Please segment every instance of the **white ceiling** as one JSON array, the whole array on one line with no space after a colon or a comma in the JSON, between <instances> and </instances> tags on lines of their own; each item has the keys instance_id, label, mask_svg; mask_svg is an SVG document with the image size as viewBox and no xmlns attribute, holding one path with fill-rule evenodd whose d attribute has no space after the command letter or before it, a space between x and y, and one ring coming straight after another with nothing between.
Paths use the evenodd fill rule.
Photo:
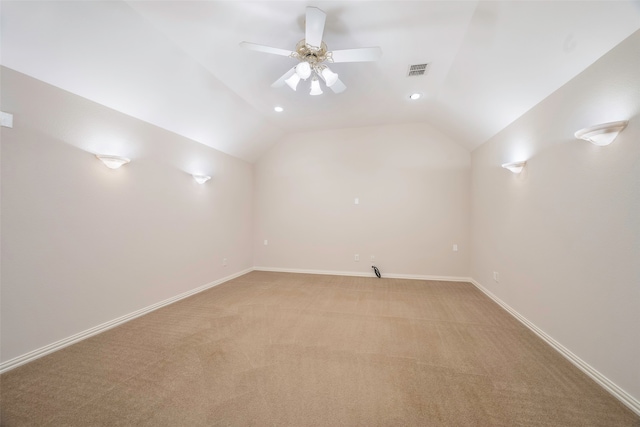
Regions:
<instances>
[{"instance_id":1,"label":"white ceiling","mask_svg":"<svg viewBox=\"0 0 640 427\"><path fill-rule=\"evenodd\" d=\"M424 121L471 150L487 140L640 28L640 5L639 1L506 1L348 1L328 2L284 1L168 1L46 2L6 1L1 2L1 64L122 112L251 162L285 134L301 131ZM340 63L332 66L349 89L340 95L327 90L320 96L310 96L304 81L295 93L287 87L271 88L271 84L295 64L295 59L240 49L241 40L292 50L304 36L304 13L307 5L319 7L327 13L324 41L331 50L380 45L384 56L376 63ZM426 77L406 77L409 64L430 63ZM421 91L423 99L410 102L408 94ZM274 113L275 104L285 107L284 113Z\"/></svg>"}]
</instances>

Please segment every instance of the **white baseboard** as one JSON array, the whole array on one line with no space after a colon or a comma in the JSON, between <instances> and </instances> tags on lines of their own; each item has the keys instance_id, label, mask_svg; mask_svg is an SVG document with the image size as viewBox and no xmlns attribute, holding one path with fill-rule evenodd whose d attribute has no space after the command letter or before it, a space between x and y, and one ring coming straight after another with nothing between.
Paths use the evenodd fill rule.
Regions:
<instances>
[{"instance_id":1,"label":"white baseboard","mask_svg":"<svg viewBox=\"0 0 640 427\"><path fill-rule=\"evenodd\" d=\"M362 277L376 277L373 271L367 273L361 272L339 271L317 270L295 269L282 268L262 267L257 266L252 269L256 271L277 272L288 273L311 274ZM468 277L442 276L420 275L401 274L387 273L383 273L382 278L403 279L441 281L464 282L471 282L472 278Z\"/></svg>"},{"instance_id":2,"label":"white baseboard","mask_svg":"<svg viewBox=\"0 0 640 427\"><path fill-rule=\"evenodd\" d=\"M117 326L155 310L183 299L250 272L254 269L250 268L225 277L191 290L165 300L120 317L104 323L66 338L32 351L4 362L0 364L0 374L24 364L95 335Z\"/></svg>"},{"instance_id":3,"label":"white baseboard","mask_svg":"<svg viewBox=\"0 0 640 427\"><path fill-rule=\"evenodd\" d=\"M640 401L635 398L577 356L558 342L500 299L494 295L475 280L471 278L470 282L508 312L519 321L551 346L580 370L586 374L635 413L640 416Z\"/></svg>"}]
</instances>

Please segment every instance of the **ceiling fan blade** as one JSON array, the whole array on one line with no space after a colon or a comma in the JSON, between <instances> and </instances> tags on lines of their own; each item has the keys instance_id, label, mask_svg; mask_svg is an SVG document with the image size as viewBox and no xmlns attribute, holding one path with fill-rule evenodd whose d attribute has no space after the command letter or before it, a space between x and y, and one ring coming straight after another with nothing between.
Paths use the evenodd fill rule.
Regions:
<instances>
[{"instance_id":1,"label":"ceiling fan blade","mask_svg":"<svg viewBox=\"0 0 640 427\"><path fill-rule=\"evenodd\" d=\"M272 87L276 88L281 87L285 84L285 80L292 76L295 72L295 67L293 67L271 85L271 87Z\"/></svg>"},{"instance_id":2,"label":"ceiling fan blade","mask_svg":"<svg viewBox=\"0 0 640 427\"><path fill-rule=\"evenodd\" d=\"M305 43L314 47L321 47L322 40L326 17L326 13L316 7L307 7L306 10L305 39Z\"/></svg>"},{"instance_id":3,"label":"ceiling fan blade","mask_svg":"<svg viewBox=\"0 0 640 427\"><path fill-rule=\"evenodd\" d=\"M289 50L282 49L253 43L243 41L240 44L241 47L251 50L267 53L285 56L289 56L293 54L293 52Z\"/></svg>"},{"instance_id":4,"label":"ceiling fan blade","mask_svg":"<svg viewBox=\"0 0 640 427\"><path fill-rule=\"evenodd\" d=\"M345 84L339 79L329 88L335 93L340 93L344 92L347 88Z\"/></svg>"},{"instance_id":5,"label":"ceiling fan blade","mask_svg":"<svg viewBox=\"0 0 640 427\"><path fill-rule=\"evenodd\" d=\"M350 62L360 62L375 61L379 59L382 55L382 51L380 47L369 47L365 48L361 48L340 50L333 51L332 53L333 63Z\"/></svg>"}]
</instances>

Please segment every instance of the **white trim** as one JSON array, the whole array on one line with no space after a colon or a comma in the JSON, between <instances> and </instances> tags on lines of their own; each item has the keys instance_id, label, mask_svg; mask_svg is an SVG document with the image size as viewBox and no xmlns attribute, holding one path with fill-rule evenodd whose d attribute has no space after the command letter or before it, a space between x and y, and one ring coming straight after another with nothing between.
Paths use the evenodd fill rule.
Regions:
<instances>
[{"instance_id":1,"label":"white trim","mask_svg":"<svg viewBox=\"0 0 640 427\"><path fill-rule=\"evenodd\" d=\"M473 278L470 282L508 312L519 321L551 346L574 365L591 378L630 409L638 415L640 415L640 401L636 399L605 376L592 367L535 325L485 288Z\"/></svg>"},{"instance_id":2,"label":"white trim","mask_svg":"<svg viewBox=\"0 0 640 427\"><path fill-rule=\"evenodd\" d=\"M366 277L376 277L373 272L367 273L361 272L339 271L317 270L295 269L282 268L262 267L256 266L253 271L279 272L288 273L308 274L329 275L343 276ZM443 276L421 275L400 274L388 273L382 273L382 278L403 279L441 281L464 282L471 282L472 278L468 277Z\"/></svg>"},{"instance_id":3,"label":"white trim","mask_svg":"<svg viewBox=\"0 0 640 427\"><path fill-rule=\"evenodd\" d=\"M27 353L4 362L0 364L0 374L73 344L117 326L155 310L173 303L223 283L250 272L254 269L250 268L209 283L178 295L109 321L53 343Z\"/></svg>"}]
</instances>

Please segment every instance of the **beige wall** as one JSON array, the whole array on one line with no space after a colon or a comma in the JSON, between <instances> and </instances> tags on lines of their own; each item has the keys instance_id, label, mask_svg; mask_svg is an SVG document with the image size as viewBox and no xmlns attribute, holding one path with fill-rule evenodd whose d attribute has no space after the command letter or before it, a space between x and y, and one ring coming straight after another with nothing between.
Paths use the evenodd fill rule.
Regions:
<instances>
[{"instance_id":1,"label":"beige wall","mask_svg":"<svg viewBox=\"0 0 640 427\"><path fill-rule=\"evenodd\" d=\"M2 110L14 113L14 129L2 128L1 140L2 229L1 302L2 362L111 320L248 268L252 267L252 165L124 115L10 70L2 68ZM109 170L93 156L98 152L128 156L133 162L117 170ZM190 175L195 171L212 175L212 181L199 186ZM225 256L228 260L228 267L221 266Z\"/></svg>"},{"instance_id":2,"label":"beige wall","mask_svg":"<svg viewBox=\"0 0 640 427\"><path fill-rule=\"evenodd\" d=\"M472 254L471 275L483 286L584 361L636 398L640 399L640 123L640 33L636 33L589 68L472 153ZM580 128L601 123L631 119L628 127L611 146L599 147L575 139L572 134ZM500 163L528 158L528 164L519 176L500 168ZM493 280L493 271L499 272L499 283Z\"/></svg>"},{"instance_id":3,"label":"beige wall","mask_svg":"<svg viewBox=\"0 0 640 427\"><path fill-rule=\"evenodd\" d=\"M2 362L254 265L286 269L371 273L370 255L385 274L471 277L575 354L638 399L640 395L640 341L637 334L640 323L640 125L640 32L617 48L471 154L427 125L413 124L294 134L282 140L253 166L229 156L6 69L2 68L2 110L14 113L14 129L1 128L2 237L1 296ZM598 147L573 139L573 131L590 124L631 118L630 125L610 147ZM98 152L131 156L132 163L115 172L107 169L92 156ZM526 170L516 176L500 168L500 163L527 158ZM214 178L202 187L189 176L193 172L209 173ZM499 283L492 280L494 270L500 273Z\"/></svg>"},{"instance_id":4,"label":"beige wall","mask_svg":"<svg viewBox=\"0 0 640 427\"><path fill-rule=\"evenodd\" d=\"M467 151L427 125L410 124L302 133L289 136L266 153L255 165L255 210L254 263L259 267L363 273L372 273L370 255L376 256L375 264L386 274L454 276L468 276L469 241L470 155ZM452 244L458 244L459 252L452 252ZM354 254L360 254L360 262L354 262ZM359 198L359 205L354 204L354 198Z\"/></svg>"}]
</instances>

